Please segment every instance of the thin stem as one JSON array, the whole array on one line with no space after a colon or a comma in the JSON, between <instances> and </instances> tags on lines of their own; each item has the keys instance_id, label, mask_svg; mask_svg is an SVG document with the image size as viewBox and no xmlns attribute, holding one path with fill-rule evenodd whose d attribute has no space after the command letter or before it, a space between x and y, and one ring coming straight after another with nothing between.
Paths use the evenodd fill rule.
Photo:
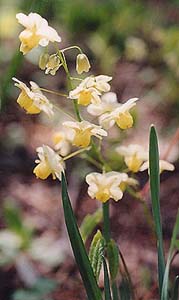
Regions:
<instances>
[{"instance_id":1,"label":"thin stem","mask_svg":"<svg viewBox=\"0 0 179 300\"><path fill-rule=\"evenodd\" d=\"M83 159L85 159L95 166L100 170L103 170L103 168L102 164L101 164L97 161L87 154L87 155L82 156L85 158Z\"/></svg>"},{"instance_id":2,"label":"thin stem","mask_svg":"<svg viewBox=\"0 0 179 300\"><path fill-rule=\"evenodd\" d=\"M69 46L71 47L67 47L61 50L61 52L65 52L65 51L73 49L77 49L80 53L83 53L80 47L76 46Z\"/></svg>"},{"instance_id":3,"label":"thin stem","mask_svg":"<svg viewBox=\"0 0 179 300\"><path fill-rule=\"evenodd\" d=\"M85 151L91 150L89 149L92 147L88 147L86 148L80 149L74 152L63 158L63 160L66 160L75 156Z\"/></svg>"},{"instance_id":4,"label":"thin stem","mask_svg":"<svg viewBox=\"0 0 179 300\"><path fill-rule=\"evenodd\" d=\"M58 106L57 106L54 104L53 103L54 108L64 114L71 118L74 122L75 120L75 118L70 114L66 112Z\"/></svg>"},{"instance_id":5,"label":"thin stem","mask_svg":"<svg viewBox=\"0 0 179 300\"><path fill-rule=\"evenodd\" d=\"M72 82L71 83L71 78L68 67L66 61L64 54L59 50L58 49L58 54L60 59L62 63L67 76L68 82L70 89L71 90L73 89ZM73 102L74 108L78 121L81 122L82 120L82 118L81 118L78 106L78 104L76 99L74 99Z\"/></svg>"},{"instance_id":6,"label":"thin stem","mask_svg":"<svg viewBox=\"0 0 179 300\"><path fill-rule=\"evenodd\" d=\"M72 81L73 80L82 81L83 79L75 77L70 77Z\"/></svg>"},{"instance_id":7,"label":"thin stem","mask_svg":"<svg viewBox=\"0 0 179 300\"><path fill-rule=\"evenodd\" d=\"M41 91L42 89L42 91L56 95L63 96L64 97L68 97L68 95L63 93L60 93L55 91L47 90L49 89L40 88Z\"/></svg>"},{"instance_id":8,"label":"thin stem","mask_svg":"<svg viewBox=\"0 0 179 300\"><path fill-rule=\"evenodd\" d=\"M109 211L109 201L105 202L107 203L103 203L103 234L106 242L107 244L110 240L110 226Z\"/></svg>"},{"instance_id":9,"label":"thin stem","mask_svg":"<svg viewBox=\"0 0 179 300\"><path fill-rule=\"evenodd\" d=\"M103 158L100 151L99 150L93 140L91 142L92 149L95 153L97 155L98 159L102 164L104 167L105 171L111 171L111 168L106 162Z\"/></svg>"}]
</instances>

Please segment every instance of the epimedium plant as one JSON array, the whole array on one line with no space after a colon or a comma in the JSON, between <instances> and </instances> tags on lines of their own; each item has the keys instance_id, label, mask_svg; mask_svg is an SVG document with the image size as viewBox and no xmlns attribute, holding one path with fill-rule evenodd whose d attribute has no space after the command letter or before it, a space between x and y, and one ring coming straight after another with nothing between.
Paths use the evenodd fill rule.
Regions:
<instances>
[{"instance_id":1,"label":"epimedium plant","mask_svg":"<svg viewBox=\"0 0 179 300\"><path fill-rule=\"evenodd\" d=\"M55 75L60 68L64 69L68 83L68 90L66 94L41 88L34 82L30 81L30 87L14 77L15 85L21 90L16 102L29 114L38 114L44 111L51 119L54 115L55 107L42 92L57 94L73 104L74 116L66 113L71 120L64 121L62 125L63 130L58 131L53 135L54 149L47 145L43 145L37 148L38 159L36 161L37 165L33 171L37 178L46 179L52 174L52 178L61 181L62 198L65 220L72 248L86 291L89 300L125 299L126 288L128 292L128 298L135 299L135 294L133 290L130 276L123 256L116 242L111 238L109 205L111 200L118 201L122 198L125 191L129 191L137 197L141 197L137 190L138 183L135 177L135 173L149 169L153 212L158 248L158 266L160 299L165 300L169 299L168 288L169 266L171 262L171 257L174 247L179 225L178 216L175 226L169 260L165 268L163 248L162 228L160 215L159 192L159 174L165 170L173 171L175 166L164 160L159 160L158 145L155 127L151 128L149 152L140 145L117 146L116 153L124 157L125 167L124 172L113 171L103 152L102 145L103 140L107 141L108 131L115 125L124 131L133 126L133 117L131 111L137 102L139 98L131 98L123 104L119 103L115 93L110 92L110 86L111 76L103 75L91 75L83 79L71 76L65 53L75 48L79 53L76 58L76 70L79 75L90 70L91 66L88 58L78 46L72 46L62 49L58 48L61 39L56 30L49 26L46 20L36 13L25 14L20 13L16 16L19 23L26 28L18 35L21 41L20 50L24 55L39 45L45 48L39 59L39 66L46 74ZM95 172L88 173L85 180L88 185L88 196L102 203L102 209L91 216L87 216L79 230L69 198L65 173L65 161L83 153L83 158L95 166ZM85 240L99 222L103 217L103 232L99 231L94 235L88 255L85 245ZM119 265L121 261L124 271L123 281L125 285L124 291L118 289ZM86 111L97 121L98 125L82 117L81 106L86 107ZM104 276L104 293L99 287L98 280L103 265ZM54 45L54 53L49 53L48 46L50 42ZM72 151L72 147L76 147L76 151ZM76 81L79 85L73 85Z\"/></svg>"}]
</instances>

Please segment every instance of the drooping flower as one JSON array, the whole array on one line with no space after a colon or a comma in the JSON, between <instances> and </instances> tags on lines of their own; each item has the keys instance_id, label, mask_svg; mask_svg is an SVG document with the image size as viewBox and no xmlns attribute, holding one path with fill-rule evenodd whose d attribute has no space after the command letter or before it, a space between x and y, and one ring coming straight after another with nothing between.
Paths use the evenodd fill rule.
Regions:
<instances>
[{"instance_id":1,"label":"drooping flower","mask_svg":"<svg viewBox=\"0 0 179 300\"><path fill-rule=\"evenodd\" d=\"M45 70L47 64L49 60L50 55L49 54L45 52L46 53L42 53L39 58L39 67L41 70Z\"/></svg>"},{"instance_id":2,"label":"drooping flower","mask_svg":"<svg viewBox=\"0 0 179 300\"><path fill-rule=\"evenodd\" d=\"M19 80L15 78L11 78L16 82L15 84L21 91L21 92L17 100L17 102L21 107L25 109L28 114L37 114L41 112L41 111L45 112L50 118L54 113L53 110L53 106L46 97L47 96L44 96L39 87L35 82L30 81L31 89L28 88L24 83Z\"/></svg>"},{"instance_id":3,"label":"drooping flower","mask_svg":"<svg viewBox=\"0 0 179 300\"><path fill-rule=\"evenodd\" d=\"M140 168L144 161L146 161L148 158L148 151L145 150L142 146L134 144L130 144L129 146L120 146L116 148L117 153L123 156L124 156L124 160L126 164L130 171L134 172L138 172L140 169Z\"/></svg>"},{"instance_id":4,"label":"drooping flower","mask_svg":"<svg viewBox=\"0 0 179 300\"><path fill-rule=\"evenodd\" d=\"M159 160L159 169L161 174L164 170L169 171L173 171L175 169L174 165L164 160ZM143 171L149 169L149 161L147 161L145 162L144 163L140 168L140 171Z\"/></svg>"},{"instance_id":5,"label":"drooping flower","mask_svg":"<svg viewBox=\"0 0 179 300\"><path fill-rule=\"evenodd\" d=\"M45 68L46 68L45 74L48 74L55 75L57 70L58 70L61 65L61 63L60 59L56 54L52 54L49 58Z\"/></svg>"},{"instance_id":6,"label":"drooping flower","mask_svg":"<svg viewBox=\"0 0 179 300\"><path fill-rule=\"evenodd\" d=\"M64 156L68 155L71 149L72 144L71 131L71 130L67 128L63 128L65 129L57 131L53 134L52 140L53 138L54 145L54 149L57 150L60 155Z\"/></svg>"},{"instance_id":7,"label":"drooping flower","mask_svg":"<svg viewBox=\"0 0 179 300\"><path fill-rule=\"evenodd\" d=\"M53 149L46 145L41 146L43 147L38 147L37 150L38 155L39 159L38 158L35 162L39 164L34 168L33 172L36 176L36 177L41 179L45 179L51 174L53 179L59 178L57 179L61 180L61 173L64 172L64 163L62 157L57 154Z\"/></svg>"},{"instance_id":8,"label":"drooping flower","mask_svg":"<svg viewBox=\"0 0 179 300\"><path fill-rule=\"evenodd\" d=\"M87 121L77 122L75 122L67 121L62 124L68 128L71 128L72 130L71 132L72 144L79 147L88 147L90 143L91 139L91 136L94 136L100 139L103 137L101 136L107 136L107 132L100 127L102 126L98 126Z\"/></svg>"},{"instance_id":9,"label":"drooping flower","mask_svg":"<svg viewBox=\"0 0 179 300\"><path fill-rule=\"evenodd\" d=\"M124 173L114 172L116 171L110 171L112 172L103 173L99 173L95 172L91 173L86 176L86 181L89 185L88 189L88 193L90 197L94 199L95 198L103 203L107 202L110 198L115 200L116 201L120 200L123 196L123 192L125 189L124 183L125 185L129 179L128 175Z\"/></svg>"},{"instance_id":10,"label":"drooping flower","mask_svg":"<svg viewBox=\"0 0 179 300\"><path fill-rule=\"evenodd\" d=\"M89 103L97 104L101 102L100 95L101 97L102 92L108 92L110 89L110 85L107 83L113 78L108 76L102 75L100 75L95 77L93 76L91 76L84 79L74 90L70 91L69 96L70 99L76 99L78 100L78 104L85 105L85 106L91 104Z\"/></svg>"},{"instance_id":11,"label":"drooping flower","mask_svg":"<svg viewBox=\"0 0 179 300\"><path fill-rule=\"evenodd\" d=\"M122 104L111 112L109 113L102 114L99 119L100 125L102 125L105 129L109 129L110 128L116 123L121 129L125 129L130 128L133 126L133 118L129 111L132 108L136 105L136 100L137 102L138 98L131 98L133 99L129 99L126 103Z\"/></svg>"},{"instance_id":12,"label":"drooping flower","mask_svg":"<svg viewBox=\"0 0 179 300\"><path fill-rule=\"evenodd\" d=\"M108 92L108 93L103 94L101 98L101 102L97 104L90 104L87 108L88 113L89 113L94 116L99 116L107 112L111 112L115 109L121 105L122 104L119 104L117 100L117 96L116 93L112 92Z\"/></svg>"},{"instance_id":13,"label":"drooping flower","mask_svg":"<svg viewBox=\"0 0 179 300\"><path fill-rule=\"evenodd\" d=\"M76 60L76 70L78 74L82 74L84 72L88 72L91 66L90 65L88 58L85 54L81 53L82 54L78 54Z\"/></svg>"},{"instance_id":14,"label":"drooping flower","mask_svg":"<svg viewBox=\"0 0 179 300\"><path fill-rule=\"evenodd\" d=\"M28 53L31 50L39 45L43 46L43 47L47 46L49 42L60 42L61 38L56 31L56 30L49 26L47 21L38 14L36 13L31 13L28 15L26 15L22 13L17 13L16 17L19 23L25 27L25 30L24 30L20 33L19 38L21 42L20 51L24 54Z\"/></svg>"}]
</instances>

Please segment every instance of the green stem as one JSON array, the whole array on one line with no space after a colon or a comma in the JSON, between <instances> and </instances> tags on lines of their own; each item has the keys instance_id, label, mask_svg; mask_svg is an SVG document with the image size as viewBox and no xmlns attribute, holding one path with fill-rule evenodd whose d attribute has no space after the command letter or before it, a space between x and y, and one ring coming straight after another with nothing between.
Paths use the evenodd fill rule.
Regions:
<instances>
[{"instance_id":1,"label":"green stem","mask_svg":"<svg viewBox=\"0 0 179 300\"><path fill-rule=\"evenodd\" d=\"M118 291L117 285L116 282L113 282L112 285L112 290L113 300L119 300Z\"/></svg>"},{"instance_id":2,"label":"green stem","mask_svg":"<svg viewBox=\"0 0 179 300\"><path fill-rule=\"evenodd\" d=\"M105 202L107 203L103 203L103 233L106 243L107 244L110 240L110 225L109 210L109 201Z\"/></svg>"},{"instance_id":3,"label":"green stem","mask_svg":"<svg viewBox=\"0 0 179 300\"><path fill-rule=\"evenodd\" d=\"M80 47L76 46L72 46L65 48L61 50L61 52L65 52L65 51L73 49L77 49L81 54L83 53Z\"/></svg>"},{"instance_id":4,"label":"green stem","mask_svg":"<svg viewBox=\"0 0 179 300\"><path fill-rule=\"evenodd\" d=\"M58 51L58 55L61 61L67 76L68 83L69 85L69 89L72 90L73 88L71 78L68 67L66 61L66 60L63 53L59 50ZM73 101L74 110L76 114L77 118L77 119L80 123L82 120L82 118L81 118L78 106L77 100L75 98Z\"/></svg>"},{"instance_id":5,"label":"green stem","mask_svg":"<svg viewBox=\"0 0 179 300\"><path fill-rule=\"evenodd\" d=\"M91 142L92 149L97 156L99 161L104 167L105 171L111 171L111 167L107 164L105 160L102 156L100 151L98 149L96 145L92 139Z\"/></svg>"},{"instance_id":6,"label":"green stem","mask_svg":"<svg viewBox=\"0 0 179 300\"><path fill-rule=\"evenodd\" d=\"M103 170L103 168L102 164L101 164L90 156L89 155L87 152L86 156L84 153L81 157L83 158L90 162L92 164L100 170Z\"/></svg>"},{"instance_id":7,"label":"green stem","mask_svg":"<svg viewBox=\"0 0 179 300\"><path fill-rule=\"evenodd\" d=\"M68 95L63 93L58 92L49 90L50 89L41 88L39 89L45 92L60 96L64 97L68 97Z\"/></svg>"}]
</instances>

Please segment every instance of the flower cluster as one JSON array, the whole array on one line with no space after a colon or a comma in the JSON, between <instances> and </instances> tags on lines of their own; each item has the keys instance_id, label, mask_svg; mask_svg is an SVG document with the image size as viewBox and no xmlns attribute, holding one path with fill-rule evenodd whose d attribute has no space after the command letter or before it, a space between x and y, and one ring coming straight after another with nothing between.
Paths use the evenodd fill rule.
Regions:
<instances>
[{"instance_id":1,"label":"flower cluster","mask_svg":"<svg viewBox=\"0 0 179 300\"><path fill-rule=\"evenodd\" d=\"M96 157L87 153L89 160L101 168L102 173L92 172L86 176L86 181L88 185L88 193L91 198L94 198L104 203L110 199L117 201L121 199L128 186L137 186L137 181L133 178L128 176L127 172L119 172L111 170L106 164L99 147L94 142L94 138L101 140L108 135L108 130L116 124L120 129L125 130L133 126L133 121L132 110L136 105L138 98L134 98L130 99L124 103L119 103L116 94L110 91L110 86L111 76L103 75L94 76L90 75L84 79L78 78L81 83L74 88L71 88L66 96L67 101L73 101L77 118L76 120L62 122L63 129L57 130L53 136L54 150L46 145L37 148L38 159L36 161L37 165L33 171L37 178L46 179L50 174L55 179L61 180L61 174L65 168L65 160L75 155L88 150L88 146L93 146L93 151L95 148ZM26 28L18 35L21 42L20 50L24 55L39 45L45 48L51 42L61 42L61 38L53 28L49 26L46 20L36 13L30 13L28 16L20 12L17 16L18 22ZM73 86L73 79L69 72L65 56L65 51L75 48L80 51L76 58L76 70L78 74L89 71L91 67L87 56L76 46L58 50L56 44L55 53L49 54L47 49L40 55L39 64L40 69L45 71L45 74L55 75L59 68L63 67L66 73L71 86ZM42 90L49 91L39 87L35 82L30 81L30 89L26 84L15 78L13 78L15 85L21 90L17 100L18 104L29 114L38 114L42 111L52 118L54 112L54 108L52 104L42 92ZM144 149L141 145L130 145L128 146L118 146L115 151L120 155L124 157L124 161L129 171L134 173L148 169L148 151ZM87 112L94 117L97 117L98 124L94 124L81 118L80 105L87 106ZM173 170L174 166L165 161L160 160L160 170ZM80 147L80 150L70 153L73 147Z\"/></svg>"}]
</instances>

